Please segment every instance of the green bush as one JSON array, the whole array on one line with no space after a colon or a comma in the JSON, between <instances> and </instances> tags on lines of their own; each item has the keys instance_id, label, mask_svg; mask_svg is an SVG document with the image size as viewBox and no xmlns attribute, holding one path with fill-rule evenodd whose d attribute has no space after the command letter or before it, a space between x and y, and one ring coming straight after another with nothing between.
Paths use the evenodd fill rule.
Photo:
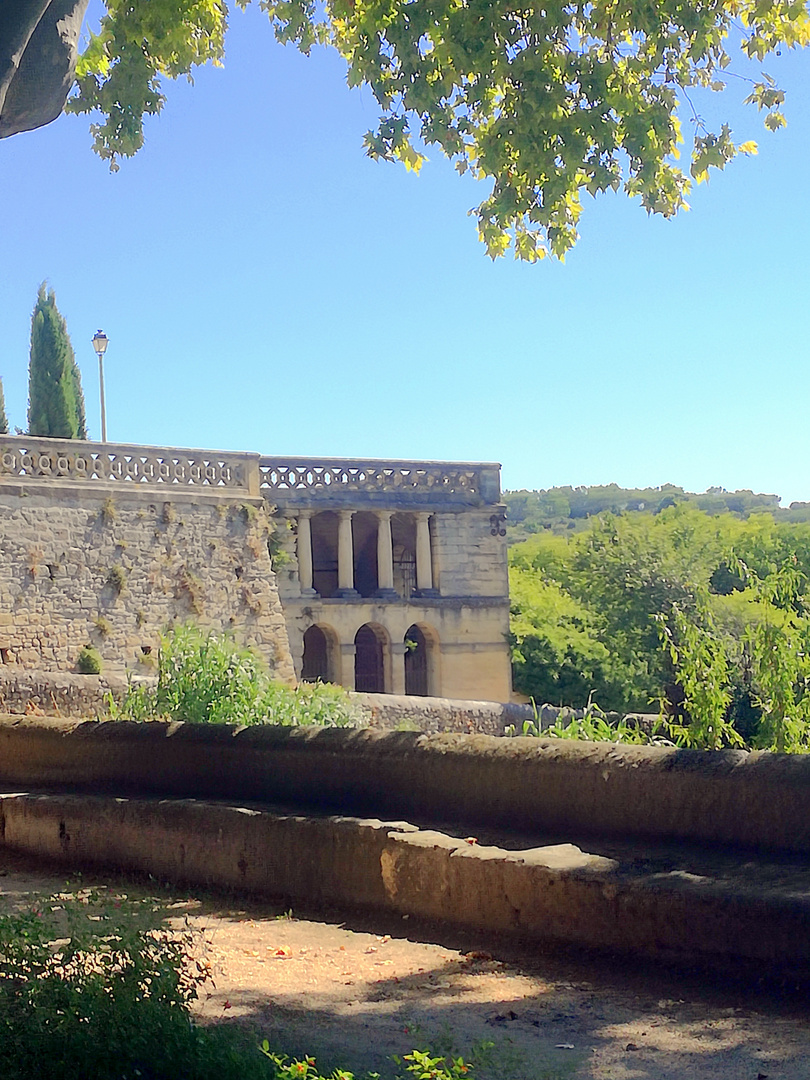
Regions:
<instances>
[{"instance_id":1,"label":"green bush","mask_svg":"<svg viewBox=\"0 0 810 1080\"><path fill-rule=\"evenodd\" d=\"M246 1040L245 1034L220 1025L202 1026L195 1024L189 1007L210 978L209 965L198 956L199 938L191 932L166 926L166 909L156 899L134 900L112 893L85 889L55 896L22 913L0 914L0 1076L5 1080L238 1080L325 1080L312 1057L292 1060L265 1041L259 1047ZM440 1054L418 1048L393 1061L392 1075L403 1080L472 1080L474 1064L492 1076L507 1076L492 1053L495 1044L487 1042L472 1050L470 1062L450 1050ZM327 1080L354 1080L354 1074L337 1067ZM370 1074L366 1080L379 1080L378 1074Z\"/></svg>"},{"instance_id":2,"label":"green bush","mask_svg":"<svg viewBox=\"0 0 810 1080\"><path fill-rule=\"evenodd\" d=\"M101 673L102 667L102 659L98 651L92 646L88 644L81 648L77 657L77 667L80 674L97 675Z\"/></svg>"},{"instance_id":3,"label":"green bush","mask_svg":"<svg viewBox=\"0 0 810 1080\"><path fill-rule=\"evenodd\" d=\"M214 723L349 726L363 724L362 711L340 687L321 684L303 684L295 689L271 679L261 659L251 650L240 647L229 637L203 632L190 624L169 631L162 639L158 657L158 680L155 689L131 686L121 706L110 700L110 712L114 719L144 720L153 717L164 717L192 723Z\"/></svg>"},{"instance_id":4,"label":"green bush","mask_svg":"<svg viewBox=\"0 0 810 1080\"><path fill-rule=\"evenodd\" d=\"M230 1032L195 1026L188 1008L207 975L206 967L190 960L190 935L174 932L161 925L160 913L150 905L99 905L85 896L80 899L54 898L31 912L0 916L0 1075L5 1080L77 1080L84 1077L105 1080L272 1080L276 1072L257 1049L242 1047Z\"/></svg>"}]
</instances>

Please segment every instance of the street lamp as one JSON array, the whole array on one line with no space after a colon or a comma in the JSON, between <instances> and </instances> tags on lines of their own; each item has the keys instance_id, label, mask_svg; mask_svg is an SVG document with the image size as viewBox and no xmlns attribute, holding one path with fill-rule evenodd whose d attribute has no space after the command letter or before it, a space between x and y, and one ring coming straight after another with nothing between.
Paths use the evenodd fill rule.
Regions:
<instances>
[{"instance_id":1,"label":"street lamp","mask_svg":"<svg viewBox=\"0 0 810 1080\"><path fill-rule=\"evenodd\" d=\"M91 342L98 357L99 365L100 402L101 406L101 439L102 443L106 443L107 439L106 432L106 422L105 399L103 365L103 359L108 343L108 339L102 330L98 329Z\"/></svg>"}]
</instances>

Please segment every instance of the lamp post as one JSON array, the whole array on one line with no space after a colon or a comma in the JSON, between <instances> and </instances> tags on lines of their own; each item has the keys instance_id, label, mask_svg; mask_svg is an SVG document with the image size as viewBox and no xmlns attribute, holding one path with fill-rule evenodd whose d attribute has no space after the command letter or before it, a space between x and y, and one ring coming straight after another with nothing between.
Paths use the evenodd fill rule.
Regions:
<instances>
[{"instance_id":1,"label":"lamp post","mask_svg":"<svg viewBox=\"0 0 810 1080\"><path fill-rule=\"evenodd\" d=\"M107 442L106 428L105 393L104 386L103 359L108 343L108 339L102 330L98 330L92 340L93 347L98 357L99 367L100 400L101 410L101 440L103 444Z\"/></svg>"}]
</instances>

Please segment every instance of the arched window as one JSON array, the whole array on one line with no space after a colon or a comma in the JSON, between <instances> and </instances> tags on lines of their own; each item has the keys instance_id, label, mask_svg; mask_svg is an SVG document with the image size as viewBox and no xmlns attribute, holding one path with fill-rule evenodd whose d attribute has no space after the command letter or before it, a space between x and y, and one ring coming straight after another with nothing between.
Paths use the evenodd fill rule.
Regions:
<instances>
[{"instance_id":1,"label":"arched window","mask_svg":"<svg viewBox=\"0 0 810 1080\"><path fill-rule=\"evenodd\" d=\"M405 665L405 691L406 695L427 696L430 692L429 666L430 656L430 645L426 636L418 625L414 624L406 631L405 640L406 650L404 659Z\"/></svg>"},{"instance_id":2,"label":"arched window","mask_svg":"<svg viewBox=\"0 0 810 1080\"><path fill-rule=\"evenodd\" d=\"M369 624L365 624L358 631L355 637L355 688L358 692L375 693L385 693L385 654L384 649L385 639L381 630L377 630Z\"/></svg>"},{"instance_id":3,"label":"arched window","mask_svg":"<svg viewBox=\"0 0 810 1080\"><path fill-rule=\"evenodd\" d=\"M303 636L303 643L304 647L301 680L305 682L330 681L329 642L325 633L319 626L313 625L306 630Z\"/></svg>"}]
</instances>

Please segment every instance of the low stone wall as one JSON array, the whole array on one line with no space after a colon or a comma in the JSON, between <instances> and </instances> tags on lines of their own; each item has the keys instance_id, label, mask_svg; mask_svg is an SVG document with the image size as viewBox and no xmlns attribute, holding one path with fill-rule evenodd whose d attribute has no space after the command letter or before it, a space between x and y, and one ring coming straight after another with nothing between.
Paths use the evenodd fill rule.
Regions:
<instances>
[{"instance_id":1,"label":"low stone wall","mask_svg":"<svg viewBox=\"0 0 810 1080\"><path fill-rule=\"evenodd\" d=\"M644 837L810 853L810 757L736 751L711 752L526 738L500 739L487 736L334 729L245 728L154 722L140 724L33 719L0 720L0 781L8 790L63 789L120 795L237 799L356 814L451 822L562 837L583 836Z\"/></svg>"},{"instance_id":2,"label":"low stone wall","mask_svg":"<svg viewBox=\"0 0 810 1080\"><path fill-rule=\"evenodd\" d=\"M122 675L86 676L68 673L24 669L14 665L0 666L0 713L20 715L47 715L69 718L97 718L105 715L110 693L117 700L122 699L127 687L127 679ZM352 694L368 714L370 725L375 728L420 731L425 733L450 732L503 735L505 727L514 724L519 732L524 720L533 718L532 708L522 705L392 695ZM154 681L154 676L135 676L134 681L147 684Z\"/></svg>"},{"instance_id":3,"label":"low stone wall","mask_svg":"<svg viewBox=\"0 0 810 1080\"><path fill-rule=\"evenodd\" d=\"M441 698L359 693L352 695L369 710L371 726L375 728L420 731L426 733L449 732L484 734L496 736L503 735L506 727L513 725L520 731L524 720L531 720L534 714L531 706Z\"/></svg>"},{"instance_id":4,"label":"low stone wall","mask_svg":"<svg viewBox=\"0 0 810 1080\"><path fill-rule=\"evenodd\" d=\"M9 666L0 670L0 713L23 715L45 715L70 718L94 718L106 714L109 694L119 701L127 690L127 679L122 675L108 674L99 676L79 675L66 672L46 672ZM134 677L140 682L153 680Z\"/></svg>"},{"instance_id":5,"label":"low stone wall","mask_svg":"<svg viewBox=\"0 0 810 1080\"><path fill-rule=\"evenodd\" d=\"M757 975L772 964L806 976L810 961L810 903L806 890L783 869L759 876L755 868L743 881L716 871L711 878L679 871L651 876L644 866L630 866L566 843L517 851L474 845L439 831L419 829L406 822L280 813L271 809L187 801L49 795L0 795L0 843L12 849L55 859L71 869L97 867L133 871L176 883L251 890L293 904L322 905L347 910L361 908L426 918L476 930L689 960L709 957L713 968L724 961L755 961Z\"/></svg>"}]
</instances>

